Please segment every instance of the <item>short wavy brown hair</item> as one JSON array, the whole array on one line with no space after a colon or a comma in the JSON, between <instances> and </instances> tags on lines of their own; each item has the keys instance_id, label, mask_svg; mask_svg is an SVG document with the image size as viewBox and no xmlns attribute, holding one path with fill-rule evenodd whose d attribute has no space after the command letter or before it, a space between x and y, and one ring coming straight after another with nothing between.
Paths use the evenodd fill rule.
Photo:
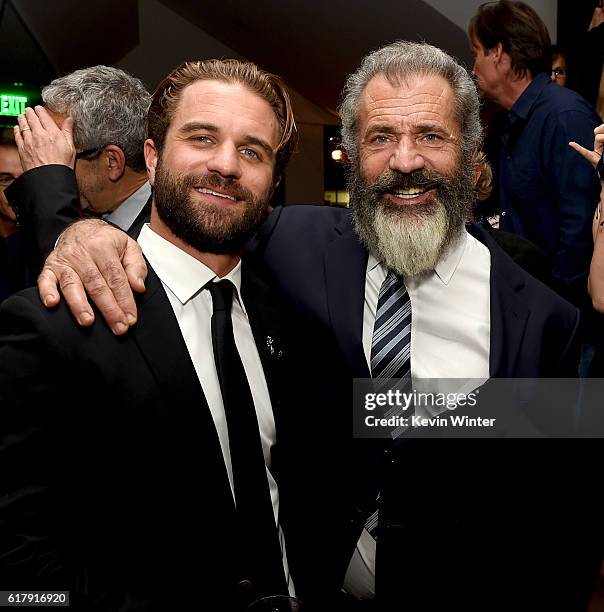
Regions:
<instances>
[{"instance_id":1,"label":"short wavy brown hair","mask_svg":"<svg viewBox=\"0 0 604 612\"><path fill-rule=\"evenodd\" d=\"M296 146L298 135L289 93L281 78L263 70L253 63L230 59L208 59L210 60L184 62L163 79L153 95L148 115L148 137L153 140L160 153L163 148L167 131L174 115L183 91L188 85L201 80L214 80L242 85L268 102L277 117L281 131L281 138L276 150L275 181L282 175Z\"/></svg>"},{"instance_id":2,"label":"short wavy brown hair","mask_svg":"<svg viewBox=\"0 0 604 612\"><path fill-rule=\"evenodd\" d=\"M481 149L477 154L475 164L477 178L475 188L477 200L480 202L487 200L491 194L493 188L492 185L493 175L491 167L484 152Z\"/></svg>"},{"instance_id":3,"label":"short wavy brown hair","mask_svg":"<svg viewBox=\"0 0 604 612\"><path fill-rule=\"evenodd\" d=\"M510 56L511 68L519 77L523 77L530 73L531 78L543 71L549 75L551 71L551 66L549 54L551 43L547 27L534 9L520 0L502 0L494 2L488 2L481 5L476 15L471 19L468 30L470 40L477 40L487 52L501 43L504 51Z\"/></svg>"}]
</instances>

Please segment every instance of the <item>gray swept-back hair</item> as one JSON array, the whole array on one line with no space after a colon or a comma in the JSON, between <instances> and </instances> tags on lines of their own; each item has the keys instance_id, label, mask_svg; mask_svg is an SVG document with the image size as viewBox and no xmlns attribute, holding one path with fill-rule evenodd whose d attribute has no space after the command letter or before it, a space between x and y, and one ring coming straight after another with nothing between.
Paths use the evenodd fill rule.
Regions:
<instances>
[{"instance_id":1,"label":"gray swept-back hair","mask_svg":"<svg viewBox=\"0 0 604 612\"><path fill-rule=\"evenodd\" d=\"M342 143L351 162L356 165L358 158L358 116L361 97L365 88L371 79L382 73L391 85L396 86L418 75L435 75L443 77L452 87L455 99L455 114L460 128L462 153L462 158L469 159L475 149L482 143L482 129L479 116L480 104L478 93L475 85L467 70L445 52L429 44L398 41L374 51L365 57L359 69L348 77L343 92L339 110L342 123Z\"/></svg>"},{"instance_id":2,"label":"gray swept-back hair","mask_svg":"<svg viewBox=\"0 0 604 612\"><path fill-rule=\"evenodd\" d=\"M145 171L143 147L146 136L147 112L152 98L140 80L119 69L100 65L75 71L67 75L54 80L41 91L44 103L51 111L72 116L74 120L74 139L76 147L80 150L100 149L110 143L120 147L124 153L127 165L137 171Z\"/></svg>"}]
</instances>

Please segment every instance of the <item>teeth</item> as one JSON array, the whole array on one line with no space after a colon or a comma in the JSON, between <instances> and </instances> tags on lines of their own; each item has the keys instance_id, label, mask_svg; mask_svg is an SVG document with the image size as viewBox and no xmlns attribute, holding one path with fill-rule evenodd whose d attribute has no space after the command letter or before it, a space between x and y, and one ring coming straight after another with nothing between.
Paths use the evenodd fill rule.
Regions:
<instances>
[{"instance_id":1,"label":"teeth","mask_svg":"<svg viewBox=\"0 0 604 612\"><path fill-rule=\"evenodd\" d=\"M405 199L410 199L419 195L423 194L426 190L415 188L411 188L413 189L399 190L393 193L396 196Z\"/></svg>"},{"instance_id":2,"label":"teeth","mask_svg":"<svg viewBox=\"0 0 604 612\"><path fill-rule=\"evenodd\" d=\"M209 189L203 188L196 188L196 190L200 193L208 194L230 200L235 201L236 199L235 197L225 194L216 192Z\"/></svg>"}]
</instances>

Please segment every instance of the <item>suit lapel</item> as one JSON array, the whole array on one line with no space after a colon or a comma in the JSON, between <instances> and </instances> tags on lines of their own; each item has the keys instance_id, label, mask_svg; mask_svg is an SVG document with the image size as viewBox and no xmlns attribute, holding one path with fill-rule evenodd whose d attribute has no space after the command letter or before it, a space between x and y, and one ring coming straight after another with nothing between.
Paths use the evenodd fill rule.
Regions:
<instances>
[{"instance_id":1,"label":"suit lapel","mask_svg":"<svg viewBox=\"0 0 604 612\"><path fill-rule=\"evenodd\" d=\"M252 271L244 258L242 270L242 294L248 314L251 329L264 372L275 417L276 427L279 415L277 408L281 400L279 392L282 380L281 371L288 357L286 342L284 337L283 314L271 289L259 276Z\"/></svg>"},{"instance_id":2,"label":"suit lapel","mask_svg":"<svg viewBox=\"0 0 604 612\"><path fill-rule=\"evenodd\" d=\"M326 250L324 263L330 321L342 354L354 377L369 377L370 375L362 344L364 302L366 271L368 254L353 231L349 216L335 229L336 237Z\"/></svg>"},{"instance_id":3,"label":"suit lapel","mask_svg":"<svg viewBox=\"0 0 604 612\"><path fill-rule=\"evenodd\" d=\"M474 225L467 227L469 232L488 247L491 256L490 293L490 365L489 369L491 377L510 377L514 375L516 363L522 344L530 311L522 296L525 283L523 275L517 265L505 254L488 233L478 225Z\"/></svg>"},{"instance_id":4,"label":"suit lapel","mask_svg":"<svg viewBox=\"0 0 604 612\"><path fill-rule=\"evenodd\" d=\"M168 298L159 279L147 261L149 272L146 283L147 289L145 293L137 297L139 309L138 321L132 330L133 338L154 376L163 395L166 414L170 423L175 423L175 429L182 431L184 435L195 439L195 447L189 450L202 463L207 456L223 472L212 476L213 480L219 483L220 493L214 490L216 500L220 497L234 509L228 478L214 422L179 326Z\"/></svg>"}]
</instances>

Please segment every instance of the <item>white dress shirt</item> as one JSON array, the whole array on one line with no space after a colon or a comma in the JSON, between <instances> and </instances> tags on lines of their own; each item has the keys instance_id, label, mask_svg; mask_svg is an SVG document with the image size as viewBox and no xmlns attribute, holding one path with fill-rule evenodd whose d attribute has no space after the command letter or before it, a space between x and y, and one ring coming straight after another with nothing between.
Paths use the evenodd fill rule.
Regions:
<instances>
[{"instance_id":1,"label":"white dress shirt","mask_svg":"<svg viewBox=\"0 0 604 612\"><path fill-rule=\"evenodd\" d=\"M489 375L490 331L490 252L486 246L464 231L459 239L438 262L433 272L420 278L404 279L410 297L412 314L411 331L411 378L459 378L487 380ZM364 529L347 571L344 587L351 594L361 599L373 599L375 584L375 540ZM370 363L371 345L380 288L387 275L387 268L369 254L366 276L363 327L363 346L368 365Z\"/></svg>"},{"instance_id":2,"label":"white dress shirt","mask_svg":"<svg viewBox=\"0 0 604 612\"><path fill-rule=\"evenodd\" d=\"M103 220L110 222L125 231L128 231L144 207L151 194L151 187L148 180L136 191L119 205L115 210L108 214L103 216Z\"/></svg>"},{"instance_id":3,"label":"white dress shirt","mask_svg":"<svg viewBox=\"0 0 604 612\"><path fill-rule=\"evenodd\" d=\"M232 468L225 411L214 360L211 332L212 300L210 292L202 289L207 282L220 280L211 269L157 234L145 223L137 240L143 252L161 281L172 307L203 391L216 428L233 496L234 492ZM276 440L275 423L268 388L259 356L241 294L241 261L235 268L223 278L230 280L236 288L232 306L232 316L234 339L249 383L258 421L275 521L278 526L279 506L279 496L277 484L270 471L271 449ZM289 590L293 595L293 584L289 573L282 530L279 526L279 532L284 568Z\"/></svg>"}]
</instances>

